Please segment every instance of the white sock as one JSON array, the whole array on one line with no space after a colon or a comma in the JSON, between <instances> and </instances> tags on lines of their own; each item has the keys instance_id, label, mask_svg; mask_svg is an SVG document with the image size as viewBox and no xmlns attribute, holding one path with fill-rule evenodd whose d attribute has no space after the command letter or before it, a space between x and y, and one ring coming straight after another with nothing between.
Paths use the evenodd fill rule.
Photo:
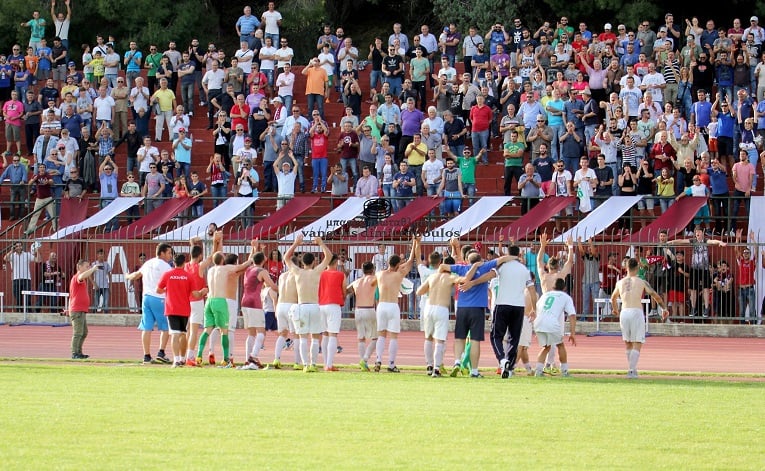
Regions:
<instances>
[{"instance_id":1,"label":"white sock","mask_svg":"<svg viewBox=\"0 0 765 471\"><path fill-rule=\"evenodd\" d=\"M471 368L471 375L478 375L479 373L479 372L478 368Z\"/></svg>"},{"instance_id":2,"label":"white sock","mask_svg":"<svg viewBox=\"0 0 765 471\"><path fill-rule=\"evenodd\" d=\"M546 360L546 364L553 366L555 362L556 351L557 353L557 347L556 345L552 345L547 355Z\"/></svg>"},{"instance_id":3,"label":"white sock","mask_svg":"<svg viewBox=\"0 0 765 471\"><path fill-rule=\"evenodd\" d=\"M627 359L628 361L628 366L630 372L632 370L631 363L632 363L631 356L632 349L627 349L626 352Z\"/></svg>"},{"instance_id":4,"label":"white sock","mask_svg":"<svg viewBox=\"0 0 765 471\"><path fill-rule=\"evenodd\" d=\"M536 373L540 374L543 372L543 368L544 366L542 362L537 362L536 367Z\"/></svg>"},{"instance_id":5,"label":"white sock","mask_svg":"<svg viewBox=\"0 0 765 471\"><path fill-rule=\"evenodd\" d=\"M280 356L283 349L286 343L286 338L280 335L277 338L275 346L274 355L275 360L280 360Z\"/></svg>"},{"instance_id":6,"label":"white sock","mask_svg":"<svg viewBox=\"0 0 765 471\"><path fill-rule=\"evenodd\" d=\"M312 339L311 343L310 356L310 361L308 364L313 365L311 366L316 365L318 356L319 344L319 340L317 339Z\"/></svg>"},{"instance_id":7,"label":"white sock","mask_svg":"<svg viewBox=\"0 0 765 471\"><path fill-rule=\"evenodd\" d=\"M370 340L366 347L366 350L363 358L368 361L376 347L376 339L374 339L374 341Z\"/></svg>"},{"instance_id":8,"label":"white sock","mask_svg":"<svg viewBox=\"0 0 765 471\"><path fill-rule=\"evenodd\" d=\"M366 360L365 354L366 350L366 346L365 342L359 340L358 345L358 352L360 360Z\"/></svg>"},{"instance_id":9,"label":"white sock","mask_svg":"<svg viewBox=\"0 0 765 471\"><path fill-rule=\"evenodd\" d=\"M293 342L294 359L294 363L299 364L303 364L303 360L301 359L305 358L302 353L300 348L297 348L300 346L295 346ZM300 342L297 340L293 341L296 342ZM307 348L306 346L306 350L307 352Z\"/></svg>"},{"instance_id":10,"label":"white sock","mask_svg":"<svg viewBox=\"0 0 765 471\"><path fill-rule=\"evenodd\" d=\"M389 345L389 362L392 366L396 364L396 357L398 349L398 344L397 339L391 339Z\"/></svg>"},{"instance_id":11,"label":"white sock","mask_svg":"<svg viewBox=\"0 0 765 471\"><path fill-rule=\"evenodd\" d=\"M376 362L381 364L382 360L382 356L384 352L385 348L385 342L386 338L384 337L380 337L377 339L376 346Z\"/></svg>"},{"instance_id":12,"label":"white sock","mask_svg":"<svg viewBox=\"0 0 765 471\"><path fill-rule=\"evenodd\" d=\"M531 364L528 362L524 363L524 365L527 372L529 372L529 373L533 371Z\"/></svg>"},{"instance_id":13,"label":"white sock","mask_svg":"<svg viewBox=\"0 0 765 471\"><path fill-rule=\"evenodd\" d=\"M439 368L443 363L445 348L445 343L441 342L437 342L435 346L435 351L434 364L435 368Z\"/></svg>"},{"instance_id":14,"label":"white sock","mask_svg":"<svg viewBox=\"0 0 765 471\"><path fill-rule=\"evenodd\" d=\"M262 347L264 343L265 338L265 334L259 332L255 338L255 340L253 348L251 352L251 356L254 358L257 358Z\"/></svg>"},{"instance_id":15,"label":"white sock","mask_svg":"<svg viewBox=\"0 0 765 471\"><path fill-rule=\"evenodd\" d=\"M321 350L323 357L325 361L324 362L326 365L327 354L328 350L328 346L329 336L323 335L322 334L321 341Z\"/></svg>"},{"instance_id":16,"label":"white sock","mask_svg":"<svg viewBox=\"0 0 765 471\"><path fill-rule=\"evenodd\" d=\"M220 344L221 334L219 329L212 329L214 330L210 333L209 340L209 354L214 354L215 346L215 345Z\"/></svg>"},{"instance_id":17,"label":"white sock","mask_svg":"<svg viewBox=\"0 0 765 471\"><path fill-rule=\"evenodd\" d=\"M640 350L633 349L629 360L630 368L633 372L637 372L637 366L640 354Z\"/></svg>"},{"instance_id":18,"label":"white sock","mask_svg":"<svg viewBox=\"0 0 765 471\"><path fill-rule=\"evenodd\" d=\"M295 348L296 354L296 364L302 364L307 367L308 363L304 361L301 361L301 359L307 359L308 357L309 346L308 345L308 339L303 337L299 338L299 348Z\"/></svg>"},{"instance_id":19,"label":"white sock","mask_svg":"<svg viewBox=\"0 0 765 471\"><path fill-rule=\"evenodd\" d=\"M567 373L568 371L568 363L561 363L561 369L562 373Z\"/></svg>"},{"instance_id":20,"label":"white sock","mask_svg":"<svg viewBox=\"0 0 765 471\"><path fill-rule=\"evenodd\" d=\"M427 366L433 366L434 350L434 345L433 341L429 340L424 340L424 353ZM440 365L437 362L436 365Z\"/></svg>"},{"instance_id":21,"label":"white sock","mask_svg":"<svg viewBox=\"0 0 765 471\"><path fill-rule=\"evenodd\" d=\"M254 350L253 346L255 343L255 336L251 335L248 334L248 336L246 340L246 351L250 356L254 356L254 354L249 352L254 352Z\"/></svg>"},{"instance_id":22,"label":"white sock","mask_svg":"<svg viewBox=\"0 0 765 471\"><path fill-rule=\"evenodd\" d=\"M338 341L337 337L333 336L329 336L327 344L327 349L325 355L325 367L332 367L334 363L334 358L337 351L337 347Z\"/></svg>"}]
</instances>

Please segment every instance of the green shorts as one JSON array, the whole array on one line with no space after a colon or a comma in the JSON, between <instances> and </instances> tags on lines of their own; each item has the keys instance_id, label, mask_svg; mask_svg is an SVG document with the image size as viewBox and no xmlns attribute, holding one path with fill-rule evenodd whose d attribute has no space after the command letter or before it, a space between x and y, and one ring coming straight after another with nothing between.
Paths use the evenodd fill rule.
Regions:
<instances>
[{"instance_id":1,"label":"green shorts","mask_svg":"<svg viewBox=\"0 0 765 471\"><path fill-rule=\"evenodd\" d=\"M226 298L208 298L205 305L204 316L204 328L215 327L222 329L228 329L229 319L228 304Z\"/></svg>"}]
</instances>

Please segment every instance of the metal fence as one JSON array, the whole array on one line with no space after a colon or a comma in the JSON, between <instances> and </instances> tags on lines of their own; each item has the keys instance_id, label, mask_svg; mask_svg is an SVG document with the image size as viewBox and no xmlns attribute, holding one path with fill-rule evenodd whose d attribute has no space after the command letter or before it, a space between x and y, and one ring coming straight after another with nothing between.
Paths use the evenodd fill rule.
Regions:
<instances>
[{"instance_id":1,"label":"metal fence","mask_svg":"<svg viewBox=\"0 0 765 471\"><path fill-rule=\"evenodd\" d=\"M597 258L597 289L585 283L588 276L592 279L592 265L587 273L586 263L578 248L574 246L572 272L566 277L567 289L574 298L582 319L594 321L596 308L591 299L608 297L613 273L620 271L625 256L638 256L643 260L645 277L665 298L670 291L681 291L685 298L676 300L671 322L704 323L759 323L761 318L760 301L765 293L761 285L741 286L741 268L737 260L744 248L750 248L759 272L757 280L762 280L762 246L735 244L735 239L727 235L720 238L726 246L709 245L709 263L705 270L695 270L682 286L669 281L678 274L663 255L658 243L659 236L649 238L652 242L635 246L622 242L622 233L615 229L595 238L592 242L592 256ZM160 228L149 234L115 240L105 239L101 229L83 231L75 239L34 241L11 237L0 239L0 247L6 255L15 242L22 242L25 252L34 244L42 261L31 265L32 278L30 286L32 290L65 292L79 257L93 261L101 248L111 269L109 275L109 306L104 309L110 313L137 312L140 302L141 285L126 280L125 274L135 270L141 265L141 255L152 258L158 242L152 238L170 228ZM410 240L405 237L380 241L350 241L340 236L325 242L334 253L346 253L346 266L350 281L361 275L361 265L381 249L387 256L396 253L408 258ZM498 243L498 228L478 230L461 239L461 244L475 246L486 259L503 254L506 248ZM232 237L240 228L236 226L224 233L224 251L239 254L242 262L250 251L250 241ZM10 265L6 261L2 268L7 272L0 282L0 291L5 292L5 307L19 311L23 301L14 295ZM536 233L518 243L522 248L524 262L532 272L538 272L536 260L539 244ZM288 228L283 228L279 233L261 241L266 253L274 249L284 253L291 243L279 239L301 225L302 221L296 221ZM44 283L42 273L52 252L57 254L62 276L55 289ZM40 309L56 312L64 308L63 299L34 296L27 300L31 310ZM419 305L415 294L401 298L402 317L419 319ZM549 244L546 251L547 256L558 258L560 266L564 266L569 255L564 244ZM433 251L448 253L447 243L430 243L424 242L420 263L427 263L427 255ZM693 257L693 247L685 243L672 246L675 253L683 252L689 268ZM177 252L188 252L189 241L170 241ZM601 316L604 320L615 319L607 306L603 306ZM415 267L409 275L417 289L420 281ZM300 250L319 251L315 244L306 244ZM346 315L352 311L354 301L350 298L345 307Z\"/></svg>"}]
</instances>

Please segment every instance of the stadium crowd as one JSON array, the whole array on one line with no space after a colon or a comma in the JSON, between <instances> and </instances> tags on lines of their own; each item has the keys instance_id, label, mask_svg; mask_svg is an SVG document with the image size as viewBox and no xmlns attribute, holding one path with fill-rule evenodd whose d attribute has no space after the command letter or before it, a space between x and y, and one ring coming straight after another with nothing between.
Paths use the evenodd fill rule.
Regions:
<instances>
[{"instance_id":1,"label":"stadium crowd","mask_svg":"<svg viewBox=\"0 0 765 471\"><path fill-rule=\"evenodd\" d=\"M504 164L504 193L524 197L524 214L544 196L578 196L579 203L565 211L585 213L612 195L643 194L636 211L650 218L684 196L709 196L711 209L705 206L683 240L660 241L658 249L636 257L642 278L652 282L675 316L684 317L687 292L692 316L732 315L735 285L742 319L758 319L754 302L754 267L760 261L756 248L741 250L734 266L723 260L712 261L707 247L725 243L710 238L713 233L743 240L735 218L758 189L758 171L765 132L765 32L754 15L745 29L737 18L729 28L689 18L683 26L668 12L660 22L645 20L634 26L606 23L594 33L584 21L571 22L565 17L529 27L515 17L508 26L499 21L486 32L452 23L433 33L425 24L410 38L396 22L389 37L378 37L366 48L326 24L300 74L305 76L304 90L295 88L294 52L280 30L282 18L272 1L259 18L247 6L234 26L241 47L231 54L193 38L188 46L149 44L147 53L133 40L122 54L115 51L116 38L97 36L95 44L83 44L80 63L69 45L69 26L73 9L69 0L62 5L51 1L52 34L40 10L21 26L31 29L25 56L19 43L0 57L0 99L7 142L0 179L10 187L11 219L25 218L30 187L36 199L25 233L33 234L43 208L55 225L61 199L98 194L102 208L119 196L145 196L144 213L152 212L167 198L213 196L216 207L227 195L254 196L260 191L277 193L280 207L298 192L392 198L397 212L417 195L445 196L440 214L451 218L460 212L463 198L476 196L476 166L496 160ZM583 313L594 313L596 292L619 293L617 279L631 276L634 262L617 260L617 253L601 258L583 242L579 244L585 272ZM163 299L165 287L147 292L146 281L159 282L161 262L136 272L144 282L143 328L148 332L165 317L152 298ZM214 142L214 155L197 155L189 128L193 116L208 118L204 141ZM302 335L298 349L305 369L315 363L316 331ZM210 324L223 332L226 359L230 360L223 305L211 308ZM327 266L333 258L328 252L321 262L303 259L301 269L288 253L284 258L291 271ZM325 104L335 100L344 104L345 116L331 126L325 119ZM219 275L224 279L267 262L256 253L249 261ZM259 339L261 312L247 314L253 339ZM71 286L74 291L94 270L83 263ZM390 334L391 371L395 370L395 327L388 329L370 329ZM16 279L23 280L25 259L9 259ZM378 370L385 342L367 332L362 340L375 338ZM257 341L248 339L249 364L257 365ZM225 266L218 255L199 253L208 265ZM169 245L156 254L165 265L174 259ZM515 362L502 350L498 355L501 369ZM174 364L185 363L173 335ZM369 90L362 89L359 71L369 71ZM203 177L191 165L210 160ZM256 274L253 286L278 282ZM190 296L203 297L201 285L191 283ZM503 263L526 256L512 248ZM686 244L693 248L688 257L674 246ZM202 203L192 206L192 216L202 216ZM462 284L471 282L468 274L457 269ZM303 169L312 166L312 181L306 182ZM199 344L199 358L209 333L206 329ZM457 278L441 277L439 283L454 284ZM492 344L497 353L504 331ZM170 323L175 334L187 326ZM251 209L242 224L253 224ZM421 286L436 287L420 275ZM108 308L108 293L101 293L103 305ZM552 279L550 291L563 292ZM363 369L372 349L362 355ZM146 340L144 354L152 361ZM435 372L442 362L429 363ZM189 353L189 363L201 361ZM232 299L225 292L213 297Z\"/></svg>"}]
</instances>

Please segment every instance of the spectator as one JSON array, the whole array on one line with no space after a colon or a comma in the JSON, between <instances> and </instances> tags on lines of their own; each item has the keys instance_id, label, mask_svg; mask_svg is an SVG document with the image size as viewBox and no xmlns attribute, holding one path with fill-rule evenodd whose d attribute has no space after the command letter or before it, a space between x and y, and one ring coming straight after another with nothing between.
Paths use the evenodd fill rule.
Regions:
<instances>
[{"instance_id":1,"label":"spectator","mask_svg":"<svg viewBox=\"0 0 765 471\"><path fill-rule=\"evenodd\" d=\"M122 197L140 197L141 193L141 188L135 180L135 176L131 173L127 173L127 181L122 185L119 196ZM128 218L128 223L131 224L138 218L138 204L128 208L127 214Z\"/></svg>"},{"instance_id":2,"label":"spectator","mask_svg":"<svg viewBox=\"0 0 765 471\"><path fill-rule=\"evenodd\" d=\"M334 167L332 172L326 181L327 185L331 185L331 205L334 209L338 204L335 198L340 197L346 197L349 193L349 181L348 174L340 163L337 163Z\"/></svg>"},{"instance_id":3,"label":"spectator","mask_svg":"<svg viewBox=\"0 0 765 471\"><path fill-rule=\"evenodd\" d=\"M98 249L96 253L96 260L91 265L97 269L93 272L92 280L94 287L93 306L91 307L99 313L108 313L110 308L110 296L111 274L112 268L110 264L106 261L104 249Z\"/></svg>"},{"instance_id":4,"label":"spectator","mask_svg":"<svg viewBox=\"0 0 765 471\"><path fill-rule=\"evenodd\" d=\"M35 185L36 199L25 233L26 237L30 235L36 230L38 221L42 210L45 210L52 222L52 226L55 231L57 225L56 216L57 218L56 207L53 197L53 175L48 172L45 163L40 163L36 166L38 170L29 181L28 186Z\"/></svg>"},{"instance_id":5,"label":"spectator","mask_svg":"<svg viewBox=\"0 0 765 471\"><path fill-rule=\"evenodd\" d=\"M201 181L197 172L192 170L191 175L191 181L187 188L190 197L195 198L195 202L191 205L191 214L192 218L200 218L204 213L204 206L201 197L205 196L208 192L206 185Z\"/></svg>"},{"instance_id":6,"label":"spectator","mask_svg":"<svg viewBox=\"0 0 765 471\"><path fill-rule=\"evenodd\" d=\"M376 198L378 195L378 190L379 184L377 179L371 172L371 165L364 165L362 168L362 177L356 182L355 191L355 196L367 198Z\"/></svg>"},{"instance_id":7,"label":"spectator","mask_svg":"<svg viewBox=\"0 0 765 471\"><path fill-rule=\"evenodd\" d=\"M411 200L414 194L414 189L417 185L416 175L409 170L408 162L404 161L399 164L399 170L393 177L392 188L395 192L394 209L397 212L404 208Z\"/></svg>"},{"instance_id":8,"label":"spectator","mask_svg":"<svg viewBox=\"0 0 765 471\"><path fill-rule=\"evenodd\" d=\"M756 240L754 232L750 230L748 240L752 247L742 245L742 229L737 229L736 234L736 278L739 312L740 319L747 324L753 324L757 318L756 324L761 324L762 312L757 313L756 300L756 277L758 252L757 245L753 245ZM732 281L726 277L727 271L721 271L715 279L716 294L720 300L720 304L729 309L717 310L718 316L733 317L733 300L731 295Z\"/></svg>"},{"instance_id":9,"label":"spectator","mask_svg":"<svg viewBox=\"0 0 765 471\"><path fill-rule=\"evenodd\" d=\"M158 163L151 163L149 166L150 173L145 176L142 192L145 216L149 214L161 205L162 201L161 197L165 189L165 180L161 173L158 172Z\"/></svg>"},{"instance_id":10,"label":"spectator","mask_svg":"<svg viewBox=\"0 0 765 471\"><path fill-rule=\"evenodd\" d=\"M288 201L294 197L295 191L295 183L297 176L298 168L297 170L298 163L289 147L289 143L283 140L280 144L282 151L277 159L273 164L273 168L276 175L276 179L278 183L277 203L276 210L281 209ZM285 161L288 157L291 163Z\"/></svg>"}]
</instances>

